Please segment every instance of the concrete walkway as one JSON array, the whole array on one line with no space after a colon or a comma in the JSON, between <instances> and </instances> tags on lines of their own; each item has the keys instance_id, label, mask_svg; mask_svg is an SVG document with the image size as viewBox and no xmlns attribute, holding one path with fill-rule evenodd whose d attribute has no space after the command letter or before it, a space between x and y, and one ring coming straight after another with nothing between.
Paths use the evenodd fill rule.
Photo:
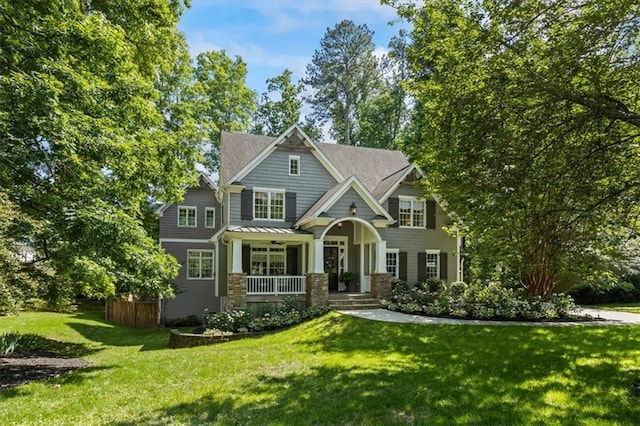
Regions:
<instances>
[{"instance_id":1,"label":"concrete walkway","mask_svg":"<svg viewBox=\"0 0 640 426\"><path fill-rule=\"evenodd\" d=\"M401 323L438 324L469 325L486 325L499 326L504 325L533 326L573 326L577 325L586 326L619 325L640 325L640 314L636 314L595 309L585 308L581 308L578 313L581 315L591 317L595 321L570 321L548 322L501 321L471 320L431 317L396 312L383 309L361 310L339 310L338 312L348 315L378 321Z\"/></svg>"}]
</instances>

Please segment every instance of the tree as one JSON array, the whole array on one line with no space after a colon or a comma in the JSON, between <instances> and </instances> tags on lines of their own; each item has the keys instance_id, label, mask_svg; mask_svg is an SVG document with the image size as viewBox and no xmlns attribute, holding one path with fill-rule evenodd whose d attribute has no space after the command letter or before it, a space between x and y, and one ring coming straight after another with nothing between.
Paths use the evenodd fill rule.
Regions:
<instances>
[{"instance_id":1,"label":"tree","mask_svg":"<svg viewBox=\"0 0 640 426\"><path fill-rule=\"evenodd\" d=\"M279 76L272 78L266 80L267 86L267 92L263 93L261 97L261 101L254 116L253 133L258 134L275 135L279 135L292 125L298 122L300 117L300 112L303 100L300 95L305 86L301 83L293 84L291 80L292 71L285 69Z\"/></svg>"},{"instance_id":2,"label":"tree","mask_svg":"<svg viewBox=\"0 0 640 426\"><path fill-rule=\"evenodd\" d=\"M640 188L640 98L640 55L637 36L640 24L640 9L634 0L604 2L585 0L497 2L483 1L473 3L453 0L425 2L424 7L396 4L401 14L413 23L413 39L409 59L413 75L410 86L417 103L411 140L405 147L427 174L428 188L446 200L447 208L464 220L476 266L488 273L496 268L515 277L531 294L546 296L567 273L587 273L597 253L616 248L610 243L623 234L637 235Z\"/></svg>"},{"instance_id":3,"label":"tree","mask_svg":"<svg viewBox=\"0 0 640 426\"><path fill-rule=\"evenodd\" d=\"M389 53L382 58L379 65L380 73L382 77L380 83L370 97L358 105L358 112L359 122L357 139L361 145L386 149L397 149L404 130L409 120L409 106L407 93L403 86L409 75L407 56L407 33L402 29L398 35L393 37L389 44Z\"/></svg>"},{"instance_id":4,"label":"tree","mask_svg":"<svg viewBox=\"0 0 640 426\"><path fill-rule=\"evenodd\" d=\"M199 121L207 133L207 137L212 146L207 155L207 165L212 170L217 170L218 164L218 156L221 131L247 131L250 126L251 115L256 108L256 93L246 86L245 80L247 72L246 63L238 56L233 60L227 56L224 50L220 51L205 52L198 55L195 74L196 80L193 90L193 96L199 116Z\"/></svg>"},{"instance_id":5,"label":"tree","mask_svg":"<svg viewBox=\"0 0 640 426\"><path fill-rule=\"evenodd\" d=\"M160 84L175 68L177 60L185 57L185 42L175 27L183 8L180 1L150 0L142 4L120 1L11 2L2 0L0 6L0 130L0 204L16 212L2 227L2 238L12 242L4 247L16 257L19 243L34 250L36 256L21 263L19 269L0 279L13 290L23 271L33 278L45 273L46 281L40 293L59 303L80 292L90 296L103 297L128 291L152 295L171 294L171 282L177 271L177 262L161 250L142 224L142 219L150 209L151 201L177 201L198 157L198 147L190 133L195 127L187 111L179 121L180 100L167 97Z\"/></svg>"},{"instance_id":6,"label":"tree","mask_svg":"<svg viewBox=\"0 0 640 426\"><path fill-rule=\"evenodd\" d=\"M313 108L315 118L322 124L331 119L331 134L337 142L349 145L358 143L353 137L357 130L358 116L357 106L368 98L374 85L378 83L377 62L373 52L375 47L372 40L373 32L368 29L366 25L355 25L351 20L343 20L332 29L328 29L320 43L321 49L315 51L311 63L307 65L305 84L309 85L316 91L309 100Z\"/></svg>"}]
</instances>

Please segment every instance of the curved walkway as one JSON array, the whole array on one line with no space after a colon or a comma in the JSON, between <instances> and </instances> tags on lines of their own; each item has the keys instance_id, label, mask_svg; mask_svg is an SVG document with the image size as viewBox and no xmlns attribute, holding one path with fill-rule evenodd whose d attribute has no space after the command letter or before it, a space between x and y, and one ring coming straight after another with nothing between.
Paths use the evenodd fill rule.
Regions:
<instances>
[{"instance_id":1,"label":"curved walkway","mask_svg":"<svg viewBox=\"0 0 640 426\"><path fill-rule=\"evenodd\" d=\"M494 326L507 325L530 326L573 326L577 325L586 326L619 325L640 325L640 314L636 314L587 308L581 308L579 314L591 317L595 321L579 321L537 322L513 321L500 321L472 320L432 317L402 313L383 309L361 310L339 310L338 312L348 315L378 321L401 323L442 324L467 325L490 325Z\"/></svg>"}]
</instances>

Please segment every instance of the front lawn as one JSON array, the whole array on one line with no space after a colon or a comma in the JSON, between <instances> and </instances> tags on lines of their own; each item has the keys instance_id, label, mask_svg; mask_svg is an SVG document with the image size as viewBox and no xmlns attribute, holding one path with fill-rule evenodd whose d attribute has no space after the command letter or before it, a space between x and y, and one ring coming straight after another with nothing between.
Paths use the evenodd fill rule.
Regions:
<instances>
[{"instance_id":1,"label":"front lawn","mask_svg":"<svg viewBox=\"0 0 640 426\"><path fill-rule=\"evenodd\" d=\"M631 390L640 379L640 326L573 326L551 327L508 326L458 326L380 323L333 313L278 333L218 345L174 350L166 349L168 330L137 330L105 323L98 313L55 314L51 313L29 313L14 317L0 317L0 330L36 333L69 343L69 349L93 363L90 367L53 380L21 386L0 393L0 417L5 424L258 424L564 424L635 424L640 417L640 401Z\"/></svg>"}]
</instances>

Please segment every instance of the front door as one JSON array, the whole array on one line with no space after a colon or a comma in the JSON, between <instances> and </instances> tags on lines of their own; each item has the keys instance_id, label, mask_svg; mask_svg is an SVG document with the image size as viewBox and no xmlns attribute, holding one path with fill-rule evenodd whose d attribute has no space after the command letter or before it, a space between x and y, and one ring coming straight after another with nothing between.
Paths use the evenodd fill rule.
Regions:
<instances>
[{"instance_id":1,"label":"front door","mask_svg":"<svg viewBox=\"0 0 640 426\"><path fill-rule=\"evenodd\" d=\"M339 288L338 281L339 283L339 254L338 247L324 246L324 272L328 274L328 284L330 292L337 292Z\"/></svg>"}]
</instances>

